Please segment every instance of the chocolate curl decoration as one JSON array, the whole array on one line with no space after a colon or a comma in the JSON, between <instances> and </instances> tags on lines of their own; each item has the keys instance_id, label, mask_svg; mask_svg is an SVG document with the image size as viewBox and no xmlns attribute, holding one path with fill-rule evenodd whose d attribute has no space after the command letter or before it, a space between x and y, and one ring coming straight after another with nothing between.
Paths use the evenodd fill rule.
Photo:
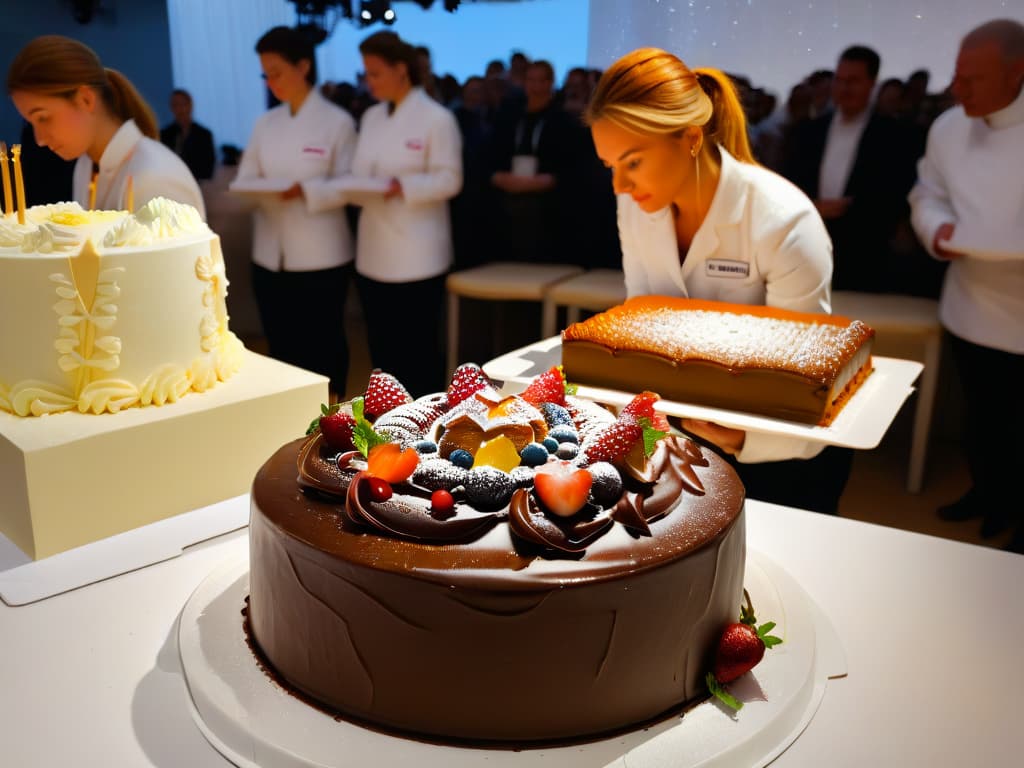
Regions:
<instances>
[{"instance_id":1,"label":"chocolate curl decoration","mask_svg":"<svg viewBox=\"0 0 1024 768\"><path fill-rule=\"evenodd\" d=\"M590 520L571 522L571 518L561 525L554 522L542 511L527 489L521 488L514 491L509 507L509 522L512 532L524 540L548 548L572 554L583 552L592 543L609 530L614 523L610 515L605 514Z\"/></svg>"},{"instance_id":2,"label":"chocolate curl decoration","mask_svg":"<svg viewBox=\"0 0 1024 768\"><path fill-rule=\"evenodd\" d=\"M351 521L405 538L434 543L445 543L475 539L482 535L507 515L500 512L463 516L441 520L435 518L425 511L406 509L392 501L374 502L369 500L369 493L362 490L370 476L364 472L358 472L353 478L348 488L345 507L346 515Z\"/></svg>"}]
</instances>

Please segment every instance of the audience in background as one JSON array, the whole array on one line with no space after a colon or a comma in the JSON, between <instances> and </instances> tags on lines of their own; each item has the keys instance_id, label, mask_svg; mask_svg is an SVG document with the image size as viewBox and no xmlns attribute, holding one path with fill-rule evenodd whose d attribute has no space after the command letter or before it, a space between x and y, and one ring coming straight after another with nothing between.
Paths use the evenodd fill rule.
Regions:
<instances>
[{"instance_id":1,"label":"audience in background","mask_svg":"<svg viewBox=\"0 0 1024 768\"><path fill-rule=\"evenodd\" d=\"M906 197L914 181L916 159L909 131L895 119L872 110L872 97L880 65L880 56L868 46L854 45L841 52L832 80L832 101L834 109L797 126L789 148L789 155L783 159L782 172L811 197L825 221L834 247L833 288L838 290L919 293L927 286L937 286L937 278L932 275L933 261L925 258L913 259L911 254L894 255L892 243L902 223L910 220Z\"/></svg>"},{"instance_id":2,"label":"audience in background","mask_svg":"<svg viewBox=\"0 0 1024 768\"><path fill-rule=\"evenodd\" d=\"M170 96L170 108L174 118L172 122L161 129L160 136L162 143L174 151L186 163L196 180L207 180L212 178L216 161L212 131L193 120L193 100L189 92L183 89L175 89Z\"/></svg>"}]
</instances>

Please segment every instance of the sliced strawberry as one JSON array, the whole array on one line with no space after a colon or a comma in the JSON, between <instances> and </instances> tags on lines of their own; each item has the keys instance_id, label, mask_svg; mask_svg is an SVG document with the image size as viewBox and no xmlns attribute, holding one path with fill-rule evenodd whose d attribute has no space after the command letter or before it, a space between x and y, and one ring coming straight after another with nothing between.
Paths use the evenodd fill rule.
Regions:
<instances>
[{"instance_id":1,"label":"sliced strawberry","mask_svg":"<svg viewBox=\"0 0 1024 768\"><path fill-rule=\"evenodd\" d=\"M556 365L535 377L527 387L520 395L525 400L535 406L545 402L550 402L558 405L565 406L566 381L562 366Z\"/></svg>"},{"instance_id":2,"label":"sliced strawberry","mask_svg":"<svg viewBox=\"0 0 1024 768\"><path fill-rule=\"evenodd\" d=\"M453 375L447 391L447 400L450 407L456 405L479 391L493 384L476 363L464 363L457 368Z\"/></svg>"},{"instance_id":3,"label":"sliced strawberry","mask_svg":"<svg viewBox=\"0 0 1024 768\"><path fill-rule=\"evenodd\" d=\"M364 413L369 418L376 418L390 410L413 401L412 397L402 384L391 374L383 372L379 369L374 369L370 376L364 398Z\"/></svg>"},{"instance_id":4,"label":"sliced strawberry","mask_svg":"<svg viewBox=\"0 0 1024 768\"><path fill-rule=\"evenodd\" d=\"M534 477L534 488L537 496L546 508L554 514L563 517L571 516L580 510L586 504L593 480L591 473L567 461L551 461L537 468Z\"/></svg>"},{"instance_id":5,"label":"sliced strawberry","mask_svg":"<svg viewBox=\"0 0 1024 768\"><path fill-rule=\"evenodd\" d=\"M417 467L419 460L419 453L412 447L403 450L397 443L384 443L372 447L367 458L367 474L373 477L379 478L389 483L397 483L402 482L411 476Z\"/></svg>"}]
</instances>

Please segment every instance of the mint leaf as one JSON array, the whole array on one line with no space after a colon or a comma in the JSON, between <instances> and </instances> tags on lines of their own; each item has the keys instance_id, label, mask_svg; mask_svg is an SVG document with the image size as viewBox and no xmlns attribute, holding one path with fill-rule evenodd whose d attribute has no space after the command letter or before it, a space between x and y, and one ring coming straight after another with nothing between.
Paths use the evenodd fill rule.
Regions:
<instances>
[{"instance_id":1,"label":"mint leaf","mask_svg":"<svg viewBox=\"0 0 1024 768\"><path fill-rule=\"evenodd\" d=\"M717 681L712 673L708 672L705 679L709 692L717 698L728 707L736 711L741 710L744 704L727 692L721 684Z\"/></svg>"},{"instance_id":2,"label":"mint leaf","mask_svg":"<svg viewBox=\"0 0 1024 768\"><path fill-rule=\"evenodd\" d=\"M578 385L574 384L567 383L565 385L564 394L571 396L575 396L578 390Z\"/></svg>"},{"instance_id":3,"label":"mint leaf","mask_svg":"<svg viewBox=\"0 0 1024 768\"><path fill-rule=\"evenodd\" d=\"M667 432L655 429L650 419L646 417L640 417L639 422L642 429L642 437L645 457L649 457L653 454L657 441L664 438Z\"/></svg>"},{"instance_id":4,"label":"mint leaf","mask_svg":"<svg viewBox=\"0 0 1024 768\"><path fill-rule=\"evenodd\" d=\"M352 443L362 455L367 458L370 450L377 445L392 442L388 437L375 431L371 423L364 418L364 403L363 398L354 398L351 402L353 417L355 422L352 432Z\"/></svg>"}]
</instances>

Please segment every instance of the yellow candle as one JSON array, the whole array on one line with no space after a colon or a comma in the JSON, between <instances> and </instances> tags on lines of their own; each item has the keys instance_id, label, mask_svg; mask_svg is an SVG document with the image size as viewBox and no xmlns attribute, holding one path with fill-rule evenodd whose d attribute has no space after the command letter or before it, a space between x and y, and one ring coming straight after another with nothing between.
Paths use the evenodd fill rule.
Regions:
<instances>
[{"instance_id":1,"label":"yellow candle","mask_svg":"<svg viewBox=\"0 0 1024 768\"><path fill-rule=\"evenodd\" d=\"M5 142L0 141L0 165L2 165L2 174L3 190L5 205L5 215L11 215L14 211L14 206L10 174L10 170L8 162L7 146Z\"/></svg>"},{"instance_id":2,"label":"yellow candle","mask_svg":"<svg viewBox=\"0 0 1024 768\"><path fill-rule=\"evenodd\" d=\"M88 192L88 210L92 210L95 208L96 196L97 178L94 172L89 183Z\"/></svg>"},{"instance_id":3,"label":"yellow candle","mask_svg":"<svg viewBox=\"0 0 1024 768\"><path fill-rule=\"evenodd\" d=\"M17 202L18 224L25 224L25 213L26 207L23 175L20 163L21 145L15 143L12 147L12 152Z\"/></svg>"},{"instance_id":4,"label":"yellow candle","mask_svg":"<svg viewBox=\"0 0 1024 768\"><path fill-rule=\"evenodd\" d=\"M126 209L130 213L134 211L133 182L133 178L130 174L127 178L125 195Z\"/></svg>"}]
</instances>

